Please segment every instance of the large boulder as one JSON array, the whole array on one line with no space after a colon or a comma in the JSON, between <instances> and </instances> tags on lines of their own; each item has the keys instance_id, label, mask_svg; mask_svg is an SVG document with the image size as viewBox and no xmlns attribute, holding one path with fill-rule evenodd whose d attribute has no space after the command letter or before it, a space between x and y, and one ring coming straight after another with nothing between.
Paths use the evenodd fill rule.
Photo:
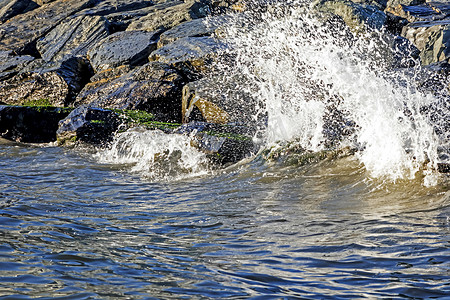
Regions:
<instances>
[{"instance_id":1,"label":"large boulder","mask_svg":"<svg viewBox=\"0 0 450 300\"><path fill-rule=\"evenodd\" d=\"M155 33L143 31L127 31L123 32L118 32L109 36L95 44L88 52L88 57L92 66L96 72L117 67L121 65L127 64L132 66L141 65L148 62L148 57L151 52L156 49L156 38Z\"/></svg>"},{"instance_id":2,"label":"large boulder","mask_svg":"<svg viewBox=\"0 0 450 300\"><path fill-rule=\"evenodd\" d=\"M70 111L63 108L45 107L33 106L35 107L12 106L8 106L0 105L0 137L18 142L33 143L46 143L56 141L56 132L58 128L58 122L66 117Z\"/></svg>"},{"instance_id":3,"label":"large boulder","mask_svg":"<svg viewBox=\"0 0 450 300\"><path fill-rule=\"evenodd\" d=\"M421 51L420 58L423 65L426 65L444 60L450 57L450 18L449 20L421 23L412 23L404 27L401 35L409 40Z\"/></svg>"},{"instance_id":4,"label":"large boulder","mask_svg":"<svg viewBox=\"0 0 450 300\"><path fill-rule=\"evenodd\" d=\"M26 13L18 15L0 26L0 51L13 51L18 54L26 53L27 54L36 54L35 44L38 39L47 33L63 20L74 13L95 3L97 0L66 0L64 1L58 1L47 4Z\"/></svg>"},{"instance_id":5,"label":"large boulder","mask_svg":"<svg viewBox=\"0 0 450 300\"><path fill-rule=\"evenodd\" d=\"M206 2L195 0L191 0L179 1L177 0L170 3L170 6L162 9L158 9L133 22L128 26L127 30L143 30L148 31L167 30L184 22L199 18L206 17L209 13L209 7Z\"/></svg>"},{"instance_id":6,"label":"large boulder","mask_svg":"<svg viewBox=\"0 0 450 300\"><path fill-rule=\"evenodd\" d=\"M155 120L180 122L181 118L181 89L184 84L184 80L177 71L165 64L154 62L150 62L143 66L135 69L128 73L116 78L107 78L87 84L77 97L75 105L87 104L98 107L104 108L127 109L138 109L149 112L155 115Z\"/></svg>"},{"instance_id":7,"label":"large boulder","mask_svg":"<svg viewBox=\"0 0 450 300\"><path fill-rule=\"evenodd\" d=\"M258 128L265 125L265 119L262 115L261 118L254 118L261 113L262 104L252 97L249 91L237 88L237 84L245 80L242 78L223 76L217 75L191 82L185 85L183 89L182 102L182 114L184 123L192 121L205 121L210 123L223 124L245 124L247 128L251 128L254 132Z\"/></svg>"},{"instance_id":8,"label":"large boulder","mask_svg":"<svg viewBox=\"0 0 450 300\"><path fill-rule=\"evenodd\" d=\"M15 105L20 105L29 102L45 100L49 104L55 106L67 106L72 103L76 95L85 84L86 79L90 77L90 72L86 61L81 58L74 57L65 61L55 64L37 64L31 63L34 67L29 70L23 71L11 78L0 83L0 100L5 103Z\"/></svg>"},{"instance_id":9,"label":"large boulder","mask_svg":"<svg viewBox=\"0 0 450 300\"><path fill-rule=\"evenodd\" d=\"M405 19L409 22L421 22L434 21L441 20L446 18L450 12L450 4L443 2L431 2L427 3L419 4L420 1L401 1L405 3L412 2L406 5L401 4L394 6L388 6L385 11L391 14Z\"/></svg>"},{"instance_id":10,"label":"large boulder","mask_svg":"<svg viewBox=\"0 0 450 300\"><path fill-rule=\"evenodd\" d=\"M77 13L76 16L86 15L95 16L103 16L110 22L111 26L114 31L122 31L126 29L131 22L146 15L155 9L151 8L156 6L155 1L145 0L104 0L93 7L89 7Z\"/></svg>"},{"instance_id":11,"label":"large boulder","mask_svg":"<svg viewBox=\"0 0 450 300\"><path fill-rule=\"evenodd\" d=\"M1 1L0 2L0 23L2 23L15 16L32 10L38 7L37 3L31 0L3 0Z\"/></svg>"},{"instance_id":12,"label":"large boulder","mask_svg":"<svg viewBox=\"0 0 450 300\"><path fill-rule=\"evenodd\" d=\"M158 49L177 40L181 38L190 37L215 36L220 36L220 29L230 20L230 16L217 16L213 17L203 18L193 20L191 21L185 22L177 26L162 33L158 42Z\"/></svg>"},{"instance_id":13,"label":"large boulder","mask_svg":"<svg viewBox=\"0 0 450 300\"><path fill-rule=\"evenodd\" d=\"M25 67L35 59L34 57L28 55L18 56L11 55L11 52L4 52L0 54L0 80L4 80L16 75L19 71Z\"/></svg>"},{"instance_id":14,"label":"large boulder","mask_svg":"<svg viewBox=\"0 0 450 300\"><path fill-rule=\"evenodd\" d=\"M224 165L235 163L257 152L258 150L258 145L254 143L251 136L247 135L248 129L244 126L231 125L225 126L202 122L192 122L187 124L183 124L180 128L176 129L173 133L184 134L191 136L191 145L192 145L201 151L207 154L210 160L217 164Z\"/></svg>"},{"instance_id":15,"label":"large boulder","mask_svg":"<svg viewBox=\"0 0 450 300\"><path fill-rule=\"evenodd\" d=\"M386 24L387 18L385 13L375 6L355 3L349 0L318 0L314 2L314 7L321 12L338 16L347 24L352 31L357 32L365 31L366 28L381 29Z\"/></svg>"},{"instance_id":16,"label":"large boulder","mask_svg":"<svg viewBox=\"0 0 450 300\"><path fill-rule=\"evenodd\" d=\"M170 65L177 69L181 70L188 78L195 79L198 73L204 73L207 69L208 64L221 52L226 49L226 45L212 37L204 36L206 37L189 37L181 38L167 45L152 52L148 59L151 61L159 61Z\"/></svg>"},{"instance_id":17,"label":"large boulder","mask_svg":"<svg viewBox=\"0 0 450 300\"><path fill-rule=\"evenodd\" d=\"M68 146L80 141L91 144L102 144L111 140L115 131L116 131L121 123L119 116L115 112L93 107L81 106L72 111L67 117L59 122L59 126L56 132L57 140L59 145L66 145Z\"/></svg>"},{"instance_id":18,"label":"large boulder","mask_svg":"<svg viewBox=\"0 0 450 300\"><path fill-rule=\"evenodd\" d=\"M97 42L101 39L106 37L109 33L109 23L104 17L98 16L80 16L65 20L42 38L38 40L36 46L42 58L46 61L60 61L73 56L86 56L88 50Z\"/></svg>"}]
</instances>

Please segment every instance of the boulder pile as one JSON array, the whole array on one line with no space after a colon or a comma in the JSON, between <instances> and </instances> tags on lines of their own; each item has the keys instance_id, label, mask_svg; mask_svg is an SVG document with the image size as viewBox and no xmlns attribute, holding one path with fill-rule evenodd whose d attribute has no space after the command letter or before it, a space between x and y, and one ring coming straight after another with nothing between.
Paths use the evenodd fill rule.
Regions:
<instances>
[{"instance_id":1,"label":"boulder pile","mask_svg":"<svg viewBox=\"0 0 450 300\"><path fill-rule=\"evenodd\" d=\"M197 132L195 145L204 150L221 155L220 162L232 162L240 159L257 148L251 141L253 122L252 103L248 103L248 109L240 111L222 95L217 96L208 89L209 82L216 79L204 78L212 61L228 49L221 39L221 30L230 20L230 14L238 14L252 8L251 1L263 6L275 1L198 0L2 0L0 11L0 137L25 142L44 142L55 141L64 146L80 141L94 144L106 140L126 122L126 127L140 123L125 117L129 111L143 112L152 118L144 122L148 128L162 128L175 133ZM415 0L316 0L312 6L318 13L341 19L355 34L369 30L385 30L397 55L391 64L397 68L409 68L418 63L429 68L433 72L448 75L450 52L450 4L443 2ZM35 128L45 128L43 135L36 133ZM34 122L23 122L31 117ZM170 126L161 126L165 123L175 124ZM182 123L188 123L175 130Z\"/></svg>"}]
</instances>

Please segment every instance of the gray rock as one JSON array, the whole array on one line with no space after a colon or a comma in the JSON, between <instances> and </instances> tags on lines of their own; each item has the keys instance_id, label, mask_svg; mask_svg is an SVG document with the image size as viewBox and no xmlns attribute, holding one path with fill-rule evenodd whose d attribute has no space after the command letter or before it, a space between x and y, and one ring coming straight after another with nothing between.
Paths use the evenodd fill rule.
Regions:
<instances>
[{"instance_id":1,"label":"gray rock","mask_svg":"<svg viewBox=\"0 0 450 300\"><path fill-rule=\"evenodd\" d=\"M432 22L445 19L449 16L450 12L450 4L447 3L433 2L416 5L399 5L395 6L387 7L386 12L391 14L405 19L409 22Z\"/></svg>"},{"instance_id":2,"label":"gray rock","mask_svg":"<svg viewBox=\"0 0 450 300\"><path fill-rule=\"evenodd\" d=\"M30 0L4 0L0 1L0 23L2 23L15 16L32 10L38 7L39 7L34 1Z\"/></svg>"},{"instance_id":3,"label":"gray rock","mask_svg":"<svg viewBox=\"0 0 450 300\"><path fill-rule=\"evenodd\" d=\"M56 64L42 64L39 68L35 68L40 64L34 62L15 76L0 83L0 98L2 102L14 105L20 105L27 102L44 101L54 106L67 106L72 103L76 95L84 85L86 78L90 77L89 70L85 60L75 57Z\"/></svg>"},{"instance_id":4,"label":"gray rock","mask_svg":"<svg viewBox=\"0 0 450 300\"><path fill-rule=\"evenodd\" d=\"M241 78L216 75L186 84L183 89L182 102L182 109L183 123L191 121L205 121L209 123L224 124L244 124L249 128L257 129L260 122L265 123L264 118L254 118L260 113L258 109L262 104L252 97L250 91L246 91L242 89L237 89L237 82L246 82Z\"/></svg>"},{"instance_id":5,"label":"gray rock","mask_svg":"<svg viewBox=\"0 0 450 300\"><path fill-rule=\"evenodd\" d=\"M235 163L257 152L258 151L258 147L253 141L251 136L247 134L248 130L245 126L232 125L222 126L215 124L200 122L192 122L183 125L174 132L178 134L188 134L191 138L191 145L197 148L208 155L209 159L213 162L221 165L225 165Z\"/></svg>"},{"instance_id":6,"label":"gray rock","mask_svg":"<svg viewBox=\"0 0 450 300\"><path fill-rule=\"evenodd\" d=\"M98 16L79 16L64 21L43 37L37 41L36 46L37 49L45 61L55 60L53 61L63 60L73 56L86 56L88 50L97 42L101 39L106 37L109 33L109 23L105 18Z\"/></svg>"},{"instance_id":7,"label":"gray rock","mask_svg":"<svg viewBox=\"0 0 450 300\"><path fill-rule=\"evenodd\" d=\"M144 8L149 7L154 5L153 1L149 0L104 0L92 7L83 10L76 14L79 15L91 15L104 16L109 15L115 13L120 13L137 10Z\"/></svg>"},{"instance_id":8,"label":"gray rock","mask_svg":"<svg viewBox=\"0 0 450 300\"><path fill-rule=\"evenodd\" d=\"M56 131L57 141L59 145L64 145L68 146L72 145L76 142L83 142L91 144L102 144L111 140L114 132L118 129L120 122L119 116L115 113L113 111L90 107L83 106L75 109L64 119L59 122L58 130Z\"/></svg>"},{"instance_id":9,"label":"gray rock","mask_svg":"<svg viewBox=\"0 0 450 300\"><path fill-rule=\"evenodd\" d=\"M22 56L18 56L7 55L3 56L0 56L0 80L8 79L9 78L15 75L23 68L35 59L34 57L26 55Z\"/></svg>"},{"instance_id":10,"label":"gray rock","mask_svg":"<svg viewBox=\"0 0 450 300\"><path fill-rule=\"evenodd\" d=\"M96 2L94 0L66 0L53 2L23 14L18 15L0 26L0 51L13 51L19 54L23 53L28 54L34 54L36 51L34 47L36 41L47 33L63 20L78 11Z\"/></svg>"},{"instance_id":11,"label":"gray rock","mask_svg":"<svg viewBox=\"0 0 450 300\"><path fill-rule=\"evenodd\" d=\"M88 57L93 67L96 72L107 69L117 67L124 64L137 65L145 63L149 54L156 49L156 41L155 34L151 32L139 31L126 31L124 32L118 32L109 36L95 44L88 52Z\"/></svg>"},{"instance_id":12,"label":"gray rock","mask_svg":"<svg viewBox=\"0 0 450 300\"><path fill-rule=\"evenodd\" d=\"M222 51L226 50L226 45L211 37L187 37L185 38L181 38L157 50L153 51L149 57L149 61L159 61L170 65L182 71L187 76L190 78L196 78L196 73L204 73L210 61Z\"/></svg>"},{"instance_id":13,"label":"gray rock","mask_svg":"<svg viewBox=\"0 0 450 300\"><path fill-rule=\"evenodd\" d=\"M181 89L184 83L183 78L173 69L167 65L155 62L151 62L128 73L112 80L102 80L87 84L77 97L75 105L88 104L92 106L104 108L127 109L137 109L149 112L155 115L155 120L178 122L181 120Z\"/></svg>"},{"instance_id":14,"label":"gray rock","mask_svg":"<svg viewBox=\"0 0 450 300\"><path fill-rule=\"evenodd\" d=\"M158 49L181 38L188 37L216 36L220 36L220 29L231 20L229 16L214 16L216 17L204 18L197 19L187 22L183 23L177 26L162 33L158 42Z\"/></svg>"},{"instance_id":15,"label":"gray rock","mask_svg":"<svg viewBox=\"0 0 450 300\"><path fill-rule=\"evenodd\" d=\"M40 107L6 106L0 105L0 137L18 142L33 143L46 143L56 141L56 132L58 128L58 122L66 117L70 111L64 108Z\"/></svg>"},{"instance_id":16,"label":"gray rock","mask_svg":"<svg viewBox=\"0 0 450 300\"><path fill-rule=\"evenodd\" d=\"M128 30L143 30L148 31L167 30L184 22L199 18L206 17L209 13L209 7L205 2L196 0L186 0L184 1L174 1L171 6L162 9L158 9L139 19L131 23L127 29Z\"/></svg>"},{"instance_id":17,"label":"gray rock","mask_svg":"<svg viewBox=\"0 0 450 300\"><path fill-rule=\"evenodd\" d=\"M445 22L439 22L415 23L410 24L404 27L401 35L409 40L421 51L420 58L423 65L427 65L436 62L442 61L450 57L450 19Z\"/></svg>"},{"instance_id":18,"label":"gray rock","mask_svg":"<svg viewBox=\"0 0 450 300\"><path fill-rule=\"evenodd\" d=\"M359 32L364 31L366 27L374 29L381 29L385 25L387 18L386 14L376 7L371 5L354 3L354 2L347 0L319 0L314 3L314 7L319 11L325 13L336 15L342 18L345 23L349 26L352 31Z\"/></svg>"},{"instance_id":19,"label":"gray rock","mask_svg":"<svg viewBox=\"0 0 450 300\"><path fill-rule=\"evenodd\" d=\"M132 68L128 65L121 65L121 66L100 71L90 78L90 84L93 85L93 84L98 85L104 84L105 82L113 80L130 72Z\"/></svg>"}]
</instances>

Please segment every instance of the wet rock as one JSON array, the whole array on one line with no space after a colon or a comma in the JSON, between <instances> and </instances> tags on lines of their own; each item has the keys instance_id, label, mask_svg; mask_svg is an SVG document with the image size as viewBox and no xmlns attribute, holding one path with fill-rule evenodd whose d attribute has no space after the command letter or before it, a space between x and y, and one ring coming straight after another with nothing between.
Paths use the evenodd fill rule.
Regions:
<instances>
[{"instance_id":1,"label":"wet rock","mask_svg":"<svg viewBox=\"0 0 450 300\"><path fill-rule=\"evenodd\" d=\"M385 35L384 37L390 50L390 54L385 55L390 61L390 68L408 68L413 67L418 64L420 55L420 51L407 39L403 37L399 36L391 36Z\"/></svg>"},{"instance_id":2,"label":"wet rock","mask_svg":"<svg viewBox=\"0 0 450 300\"><path fill-rule=\"evenodd\" d=\"M436 62L442 61L450 57L450 19L440 22L412 23L404 27L401 35L409 40L421 51L420 58L423 65L427 65Z\"/></svg>"},{"instance_id":3,"label":"wet rock","mask_svg":"<svg viewBox=\"0 0 450 300\"><path fill-rule=\"evenodd\" d=\"M191 145L208 154L210 159L214 162L222 165L227 164L235 163L257 152L259 147L253 142L251 136L244 134L249 130L244 126L235 126L231 125L225 126L201 122L191 122L193 123L184 124L174 132L180 134L187 134L192 138Z\"/></svg>"},{"instance_id":4,"label":"wet rock","mask_svg":"<svg viewBox=\"0 0 450 300\"><path fill-rule=\"evenodd\" d=\"M15 16L32 10L38 7L39 7L35 1L27 0L2 0L4 1L0 1L0 23L2 23Z\"/></svg>"},{"instance_id":5,"label":"wet rock","mask_svg":"<svg viewBox=\"0 0 450 300\"><path fill-rule=\"evenodd\" d=\"M22 69L27 65L34 60L34 57L27 55L21 56L17 56L9 55L9 53L5 53L4 55L0 54L0 80L4 80L10 78L15 75Z\"/></svg>"},{"instance_id":6,"label":"wet rock","mask_svg":"<svg viewBox=\"0 0 450 300\"><path fill-rule=\"evenodd\" d=\"M104 16L110 23L113 31L122 31L126 29L131 22L150 13L150 8L154 5L154 1L144 0L146 1L136 0L107 0L99 3L93 7L85 9L76 14L77 16L81 15L100 16Z\"/></svg>"},{"instance_id":7,"label":"wet rock","mask_svg":"<svg viewBox=\"0 0 450 300\"><path fill-rule=\"evenodd\" d=\"M250 92L241 88L237 89L238 82L244 82L243 78L219 76L212 76L209 78L204 78L194 82L191 82L184 86L182 98L182 110L183 122L196 121L205 121L210 123L223 124L231 123L240 124L246 124L247 127L254 130L262 126L260 122L265 124L265 117L261 116L262 104L252 97Z\"/></svg>"},{"instance_id":8,"label":"wet rock","mask_svg":"<svg viewBox=\"0 0 450 300\"><path fill-rule=\"evenodd\" d=\"M121 66L113 68L102 70L98 72L93 76L90 79L90 83L89 83L91 86L96 85L101 85L113 80L130 72L132 68L128 65L121 65Z\"/></svg>"},{"instance_id":9,"label":"wet rock","mask_svg":"<svg viewBox=\"0 0 450 300\"><path fill-rule=\"evenodd\" d=\"M386 14L376 7L371 5L354 3L354 2L347 0L319 0L314 2L314 7L321 12L339 16L353 31L358 32L363 31L367 27L375 29L381 29L385 25L387 18Z\"/></svg>"},{"instance_id":10,"label":"wet rock","mask_svg":"<svg viewBox=\"0 0 450 300\"><path fill-rule=\"evenodd\" d=\"M115 131L117 130L121 122L119 116L113 111L92 107L81 106L72 111L67 117L59 122L59 126L56 132L58 145L72 146L75 142L83 142L91 144L102 144L111 140Z\"/></svg>"},{"instance_id":11,"label":"wet rock","mask_svg":"<svg viewBox=\"0 0 450 300\"><path fill-rule=\"evenodd\" d=\"M122 109L138 109L149 112L155 115L155 120L178 122L181 120L181 89L184 83L183 78L179 75L177 71L165 64L155 62L151 62L115 79L102 82L90 82L79 94L76 101L76 105L85 104L89 104L96 107Z\"/></svg>"},{"instance_id":12,"label":"wet rock","mask_svg":"<svg viewBox=\"0 0 450 300\"><path fill-rule=\"evenodd\" d=\"M153 51L149 57L149 61L159 61L170 65L177 69L181 70L184 74L192 80L196 78L198 73L204 73L206 70L208 65L218 54L226 49L226 45L214 38L210 37L188 37L184 38L181 38L157 50Z\"/></svg>"},{"instance_id":13,"label":"wet rock","mask_svg":"<svg viewBox=\"0 0 450 300\"><path fill-rule=\"evenodd\" d=\"M38 55L35 46L36 41L47 33L63 20L74 13L95 3L95 0L66 0L53 2L23 14L18 15L0 26L0 51L13 51L17 54L31 54Z\"/></svg>"},{"instance_id":14,"label":"wet rock","mask_svg":"<svg viewBox=\"0 0 450 300\"><path fill-rule=\"evenodd\" d=\"M156 10L141 18L131 23L127 29L128 30L143 30L148 31L167 30L184 22L199 18L206 17L209 13L209 8L206 2L194 0L187 0L183 1L175 1L171 3L172 5L166 8Z\"/></svg>"},{"instance_id":15,"label":"wet rock","mask_svg":"<svg viewBox=\"0 0 450 300\"><path fill-rule=\"evenodd\" d=\"M425 3L416 5L415 4L405 5L389 6L386 8L386 12L405 19L409 22L429 22L446 19L450 12L450 4L442 2L429 2ZM418 3L418 1L412 2L410 3Z\"/></svg>"},{"instance_id":16,"label":"wet rock","mask_svg":"<svg viewBox=\"0 0 450 300\"><path fill-rule=\"evenodd\" d=\"M88 50L97 42L101 39L106 37L109 33L109 23L104 17L96 16L79 16L64 21L42 38L37 41L36 46L37 49L45 61L58 61L66 59L72 56L86 56Z\"/></svg>"},{"instance_id":17,"label":"wet rock","mask_svg":"<svg viewBox=\"0 0 450 300\"><path fill-rule=\"evenodd\" d=\"M34 0L37 4L41 6L55 1L59 1L57 0Z\"/></svg>"},{"instance_id":18,"label":"wet rock","mask_svg":"<svg viewBox=\"0 0 450 300\"><path fill-rule=\"evenodd\" d=\"M177 40L181 38L190 37L215 36L220 36L220 30L231 18L227 16L216 16L216 17L196 19L188 22L183 23L169 30L162 33L158 42L158 49Z\"/></svg>"},{"instance_id":19,"label":"wet rock","mask_svg":"<svg viewBox=\"0 0 450 300\"><path fill-rule=\"evenodd\" d=\"M63 62L55 64L43 64L38 67L34 66L31 70L23 71L11 78L0 83L0 99L7 104L19 105L31 101L36 101L44 99L51 105L56 106L67 106L72 103L76 95L84 85L86 78L90 77L89 69L85 60L74 57Z\"/></svg>"},{"instance_id":20,"label":"wet rock","mask_svg":"<svg viewBox=\"0 0 450 300\"><path fill-rule=\"evenodd\" d=\"M118 32L109 36L95 44L88 52L88 57L93 67L96 72L107 69L117 67L121 65L128 64L134 66L146 63L149 54L156 49L156 38L154 33L142 31L126 31L124 32Z\"/></svg>"},{"instance_id":21,"label":"wet rock","mask_svg":"<svg viewBox=\"0 0 450 300\"><path fill-rule=\"evenodd\" d=\"M66 117L70 113L69 109L49 107L34 107L10 106L0 105L0 137L11 140L28 143L46 143L56 141L56 132L58 128L58 122Z\"/></svg>"}]
</instances>

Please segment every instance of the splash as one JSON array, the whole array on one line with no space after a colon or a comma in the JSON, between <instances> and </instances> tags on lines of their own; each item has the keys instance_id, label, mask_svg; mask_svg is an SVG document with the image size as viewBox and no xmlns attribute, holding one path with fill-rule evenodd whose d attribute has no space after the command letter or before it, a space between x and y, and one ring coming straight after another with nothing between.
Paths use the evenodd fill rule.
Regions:
<instances>
[{"instance_id":1,"label":"splash","mask_svg":"<svg viewBox=\"0 0 450 300\"><path fill-rule=\"evenodd\" d=\"M341 23L320 20L309 13L309 6L299 3L294 5L273 4L262 11L250 11L235 18L235 25L227 29L227 40L233 50L231 55L219 63L217 68L226 72L242 74L248 79L246 85L237 87L253 91L253 96L264 104L268 119L265 134L265 141L268 146L274 142L295 140L307 150L318 151L330 146L335 147L351 146L358 149L357 157L372 176L386 178L393 181L403 178L412 178L422 169L435 169L442 158L438 158L438 149L444 147L444 141L437 134L436 125L421 110L437 102L436 96L420 92L416 87L412 76L389 67L391 56L385 54L387 47L380 32L367 35L355 36ZM449 119L447 110L442 117ZM419 69L408 69L415 74Z\"/></svg>"},{"instance_id":2,"label":"splash","mask_svg":"<svg viewBox=\"0 0 450 300\"><path fill-rule=\"evenodd\" d=\"M101 163L117 165L123 168L147 179L160 181L169 180L175 180L195 176L203 175L208 173L208 162L205 154L198 151L190 145L190 139L188 136L175 134L167 134L158 130L146 130L142 128L133 128L116 135L111 145L106 149L100 150L95 154L95 158Z\"/></svg>"}]
</instances>

